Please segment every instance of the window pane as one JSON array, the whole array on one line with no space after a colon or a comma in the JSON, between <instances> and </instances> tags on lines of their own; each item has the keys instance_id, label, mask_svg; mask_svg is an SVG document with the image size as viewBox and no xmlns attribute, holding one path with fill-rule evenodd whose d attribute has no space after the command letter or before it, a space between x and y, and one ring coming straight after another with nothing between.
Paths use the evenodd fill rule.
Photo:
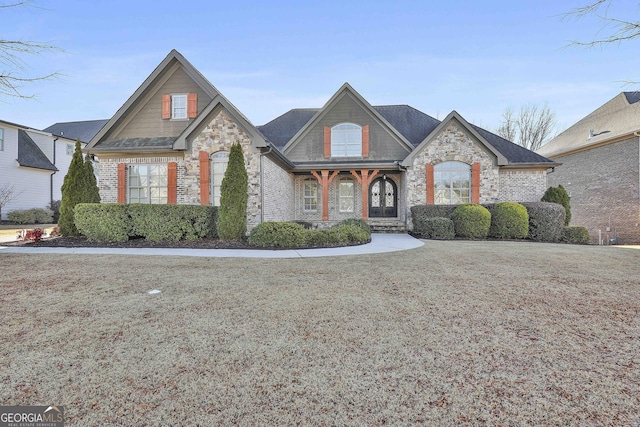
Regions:
<instances>
[{"instance_id":1,"label":"window pane","mask_svg":"<svg viewBox=\"0 0 640 427\"><path fill-rule=\"evenodd\" d=\"M334 126L331 130L331 157L343 157L347 156L352 157L358 157L362 155L362 128L358 125L347 123Z\"/></svg>"},{"instance_id":2,"label":"window pane","mask_svg":"<svg viewBox=\"0 0 640 427\"><path fill-rule=\"evenodd\" d=\"M434 196L436 204L457 204L468 203L470 200L470 192L471 170L470 165L456 161L450 161L435 165L434 170L434 185L435 191Z\"/></svg>"}]
</instances>

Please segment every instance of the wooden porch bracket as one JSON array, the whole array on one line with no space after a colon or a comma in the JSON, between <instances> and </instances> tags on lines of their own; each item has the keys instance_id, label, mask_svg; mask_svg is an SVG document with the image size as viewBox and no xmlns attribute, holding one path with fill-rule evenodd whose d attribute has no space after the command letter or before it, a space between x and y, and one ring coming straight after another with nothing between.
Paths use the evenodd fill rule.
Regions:
<instances>
[{"instance_id":1,"label":"wooden porch bracket","mask_svg":"<svg viewBox=\"0 0 640 427\"><path fill-rule=\"evenodd\" d=\"M321 176L315 171L311 171L312 174L320 184L322 188L322 221L329 221L329 187L334 178L338 175L339 171L337 170L330 174L330 170L321 170Z\"/></svg>"},{"instance_id":2,"label":"wooden porch bracket","mask_svg":"<svg viewBox=\"0 0 640 427\"><path fill-rule=\"evenodd\" d=\"M362 169L359 176L358 171L354 170L350 170L350 172L356 179L361 186L362 200L362 217L364 220L368 220L368 210L369 198L368 200L369 191L368 187L373 177L374 177L378 174L379 170L375 170L371 172L367 169Z\"/></svg>"}]
</instances>

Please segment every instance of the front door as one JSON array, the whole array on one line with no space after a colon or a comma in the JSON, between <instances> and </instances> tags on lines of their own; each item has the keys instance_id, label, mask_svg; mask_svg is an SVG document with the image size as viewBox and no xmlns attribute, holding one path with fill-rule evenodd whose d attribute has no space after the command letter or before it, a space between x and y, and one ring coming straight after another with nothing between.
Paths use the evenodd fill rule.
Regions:
<instances>
[{"instance_id":1,"label":"front door","mask_svg":"<svg viewBox=\"0 0 640 427\"><path fill-rule=\"evenodd\" d=\"M374 180L369 187L369 217L397 217L397 187L394 181L383 175L383 176Z\"/></svg>"}]
</instances>

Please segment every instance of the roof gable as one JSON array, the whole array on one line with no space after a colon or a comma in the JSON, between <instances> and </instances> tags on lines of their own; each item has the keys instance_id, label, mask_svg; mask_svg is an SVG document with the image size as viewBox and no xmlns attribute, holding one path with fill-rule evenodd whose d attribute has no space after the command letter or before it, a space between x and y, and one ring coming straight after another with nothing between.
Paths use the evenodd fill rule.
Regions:
<instances>
[{"instance_id":1,"label":"roof gable","mask_svg":"<svg viewBox=\"0 0 640 427\"><path fill-rule=\"evenodd\" d=\"M25 130L19 129L18 132L18 158L17 160L20 166L55 171L59 171L57 169L32 139Z\"/></svg>"},{"instance_id":2,"label":"roof gable","mask_svg":"<svg viewBox=\"0 0 640 427\"><path fill-rule=\"evenodd\" d=\"M322 119L346 96L350 97L377 122L382 126L408 151L413 150L413 145L377 111L357 92L346 82L330 99L322 108L316 111L312 118L308 120L286 144L281 149L286 156L296 144L299 143L312 128L319 124ZM349 121L346 117L344 121Z\"/></svg>"},{"instance_id":3,"label":"roof gable","mask_svg":"<svg viewBox=\"0 0 640 427\"><path fill-rule=\"evenodd\" d=\"M86 148L90 152L116 131L123 129L129 121L133 119L139 112L141 108L178 70L184 72L191 80L198 87L211 99L219 95L219 91L178 52L174 48L145 80L141 85L131 96L116 113L92 139ZM134 135L142 137L144 135Z\"/></svg>"},{"instance_id":4,"label":"roof gable","mask_svg":"<svg viewBox=\"0 0 640 427\"><path fill-rule=\"evenodd\" d=\"M454 121L467 132L480 144L489 152L495 156L497 165L501 166L528 165L547 165L550 167L556 165L554 162L523 147L517 145L503 138L477 126L470 124L456 111L452 111L416 148L402 163L403 166L411 166L414 158L423 148L431 142Z\"/></svg>"},{"instance_id":5,"label":"roof gable","mask_svg":"<svg viewBox=\"0 0 640 427\"><path fill-rule=\"evenodd\" d=\"M537 151L540 155L549 156L556 156L587 148L592 146L604 144L631 135L640 130L640 92L622 92L552 139Z\"/></svg>"}]
</instances>

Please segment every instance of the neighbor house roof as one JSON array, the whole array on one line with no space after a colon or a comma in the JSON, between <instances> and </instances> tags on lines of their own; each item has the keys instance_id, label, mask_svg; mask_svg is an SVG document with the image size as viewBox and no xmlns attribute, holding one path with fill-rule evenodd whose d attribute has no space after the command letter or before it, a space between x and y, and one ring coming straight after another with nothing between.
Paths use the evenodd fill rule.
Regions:
<instances>
[{"instance_id":1,"label":"neighbor house roof","mask_svg":"<svg viewBox=\"0 0 640 427\"><path fill-rule=\"evenodd\" d=\"M551 140L536 152L547 157L561 155L614 141L631 135L635 132L640 131L640 92L622 92Z\"/></svg>"},{"instance_id":2,"label":"neighbor house roof","mask_svg":"<svg viewBox=\"0 0 640 427\"><path fill-rule=\"evenodd\" d=\"M68 139L75 140L79 139L82 143L88 143L102 128L107 122L108 122L108 119L101 120L78 121L70 122L62 122L56 123L42 130L51 133L54 135L63 137Z\"/></svg>"},{"instance_id":3,"label":"neighbor house roof","mask_svg":"<svg viewBox=\"0 0 640 427\"><path fill-rule=\"evenodd\" d=\"M53 165L47 157L27 133L27 132L19 128L18 133L18 158L17 160L20 166L54 171L58 171L55 165Z\"/></svg>"}]
</instances>

